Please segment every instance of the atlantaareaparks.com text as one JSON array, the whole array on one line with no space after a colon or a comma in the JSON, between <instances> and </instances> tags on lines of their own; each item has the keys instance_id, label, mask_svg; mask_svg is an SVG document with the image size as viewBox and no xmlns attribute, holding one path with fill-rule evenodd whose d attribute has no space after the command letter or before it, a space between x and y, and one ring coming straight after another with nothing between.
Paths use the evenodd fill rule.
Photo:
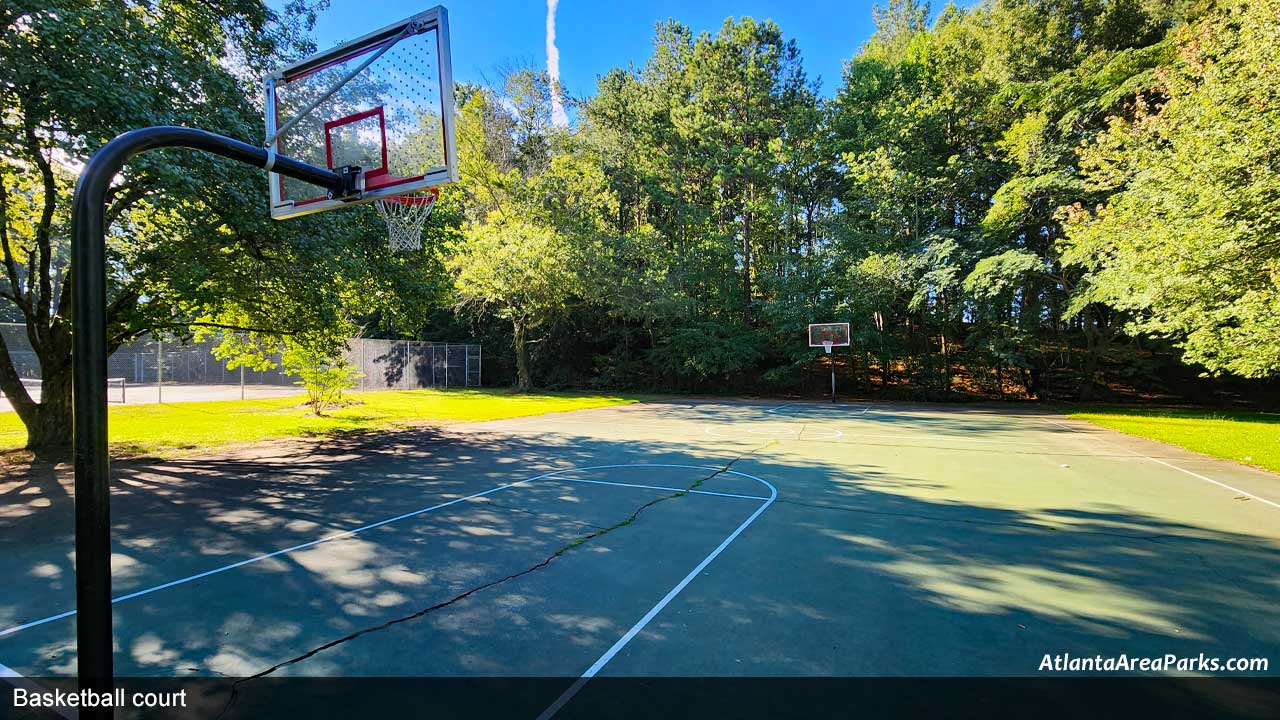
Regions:
<instances>
[{"instance_id":1,"label":"atlantaareaparks.com text","mask_svg":"<svg viewBox=\"0 0 1280 720\"><path fill-rule=\"evenodd\" d=\"M1057 655L1045 653L1038 669L1043 672L1130 672L1134 671L1149 672L1266 672L1269 668L1268 658L1232 658L1222 659L1201 654L1197 657L1185 657L1169 654L1158 657L1142 657L1123 655L1109 657L1097 656L1080 657L1064 653Z\"/></svg>"}]
</instances>

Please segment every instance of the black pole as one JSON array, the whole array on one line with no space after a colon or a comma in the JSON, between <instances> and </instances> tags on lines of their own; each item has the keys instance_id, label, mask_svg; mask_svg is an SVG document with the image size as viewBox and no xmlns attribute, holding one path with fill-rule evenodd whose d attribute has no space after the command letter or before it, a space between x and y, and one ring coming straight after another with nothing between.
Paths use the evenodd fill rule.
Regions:
<instances>
[{"instance_id":1,"label":"black pole","mask_svg":"<svg viewBox=\"0 0 1280 720\"><path fill-rule=\"evenodd\" d=\"M836 376L834 362L834 355L828 351L828 354L831 377L831 403L836 403Z\"/></svg>"},{"instance_id":2,"label":"black pole","mask_svg":"<svg viewBox=\"0 0 1280 720\"><path fill-rule=\"evenodd\" d=\"M110 690L113 684L110 556L109 465L107 451L107 340L106 317L107 295L104 231L105 195L113 179L132 156L153 149L179 147L201 150L259 167L266 167L269 153L264 149L205 131L181 127L165 126L134 130L116 137L96 152L82 170L75 189L72 214L73 344L73 433L75 488L75 542L78 676L81 689ZM343 192L342 178L335 172L277 155L272 171L338 192Z\"/></svg>"}]
</instances>

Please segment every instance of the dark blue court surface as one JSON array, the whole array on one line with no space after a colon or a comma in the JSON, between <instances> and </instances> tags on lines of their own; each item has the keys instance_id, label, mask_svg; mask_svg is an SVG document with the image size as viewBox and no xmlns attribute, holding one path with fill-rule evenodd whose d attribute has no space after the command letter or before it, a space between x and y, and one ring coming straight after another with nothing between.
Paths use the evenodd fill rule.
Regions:
<instances>
[{"instance_id":1,"label":"dark blue court surface","mask_svg":"<svg viewBox=\"0 0 1280 720\"><path fill-rule=\"evenodd\" d=\"M1062 677L1040 669L1045 655L1268 658L1271 666L1240 673L1160 672L1164 675L1275 675L1280 657L1280 480L1268 474L1042 414L1011 410L725 402L671 402L591 410L337 441L284 443L218 455L117 463L113 498L116 673L132 678L252 678L208 686L201 708L253 714L281 677L554 678L508 696L569 715L602 702L592 683L625 677ZM70 501L50 479L37 478L8 492L0 527L0 662L12 681L74 675L76 668Z\"/></svg>"}]
</instances>

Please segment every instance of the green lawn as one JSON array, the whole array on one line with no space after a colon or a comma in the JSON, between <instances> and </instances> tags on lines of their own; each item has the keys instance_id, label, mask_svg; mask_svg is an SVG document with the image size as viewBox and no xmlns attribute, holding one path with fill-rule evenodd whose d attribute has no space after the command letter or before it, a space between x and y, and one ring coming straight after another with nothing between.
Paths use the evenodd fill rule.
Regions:
<instances>
[{"instance_id":1,"label":"green lawn","mask_svg":"<svg viewBox=\"0 0 1280 720\"><path fill-rule=\"evenodd\" d=\"M352 393L348 396L357 403L328 411L324 417L313 416L304 406L302 396L270 399L115 406L110 408L109 438L114 453L151 454L202 449L234 443L246 443L284 437L326 435L369 431L416 423L442 423L490 420L632 403L637 397L551 393L525 394L493 390L414 390ZM0 413L0 450L19 449L25 444L25 430L14 412Z\"/></svg>"},{"instance_id":2,"label":"green lawn","mask_svg":"<svg viewBox=\"0 0 1280 720\"><path fill-rule=\"evenodd\" d=\"M1173 444L1203 454L1249 464L1280 473L1280 415L1246 412L1128 408L1108 407L1094 410L1068 412L1070 417L1131 434Z\"/></svg>"}]
</instances>

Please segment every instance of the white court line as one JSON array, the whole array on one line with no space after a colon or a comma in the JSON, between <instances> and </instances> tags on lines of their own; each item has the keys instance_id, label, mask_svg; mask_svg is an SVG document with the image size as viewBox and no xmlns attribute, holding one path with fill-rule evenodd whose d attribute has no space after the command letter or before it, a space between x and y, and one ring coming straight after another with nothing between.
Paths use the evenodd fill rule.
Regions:
<instances>
[{"instance_id":1,"label":"white court line","mask_svg":"<svg viewBox=\"0 0 1280 720\"><path fill-rule=\"evenodd\" d=\"M271 558L336 540L350 537L375 528L489 494L554 474L548 473L539 476L500 486L468 496L400 515L353 529L250 558L124 595L112 599L111 603L114 604L203 578ZM24 624L0 630L0 637L8 635L33 627L75 615L77 611L71 610Z\"/></svg>"},{"instance_id":2,"label":"white court line","mask_svg":"<svg viewBox=\"0 0 1280 720\"><path fill-rule=\"evenodd\" d=\"M532 420L541 420L544 425L556 424L589 425L597 428L602 426L602 422L598 420L589 421L565 418L550 418L546 416L533 416L529 418L521 418L529 422L513 423L523 426L533 424ZM610 421L602 427L623 429L628 428L636 428L657 429L670 431L673 427L669 424L621 422ZM477 421L468 424L479 424L494 425L498 423L508 423L508 420L500 420L496 421ZM491 431L507 431L510 426L504 426L487 430ZM545 427L537 427L533 430L542 431L547 431Z\"/></svg>"},{"instance_id":3,"label":"white court line","mask_svg":"<svg viewBox=\"0 0 1280 720\"><path fill-rule=\"evenodd\" d=\"M49 688L43 686L36 682L31 680L14 670L0 663L0 679L15 688L23 689L32 694L42 694L50 692ZM73 708L66 708L56 705L43 709L50 710L66 720L78 720L78 711Z\"/></svg>"},{"instance_id":4,"label":"white court line","mask_svg":"<svg viewBox=\"0 0 1280 720\"><path fill-rule=\"evenodd\" d=\"M825 434L812 437L806 436L812 423L803 424L800 432L787 428L777 429L771 432L766 429L755 430L747 429L745 434L752 434L776 440L793 439L797 441L810 441L831 440L845 436L842 431L832 428L820 428ZM721 437L742 440L751 440L743 436L743 432L739 431L727 434L717 430L717 426L705 425L703 429L705 434L715 437ZM730 430L736 425L746 424L742 422L738 422L723 429Z\"/></svg>"},{"instance_id":5,"label":"white court line","mask_svg":"<svg viewBox=\"0 0 1280 720\"><path fill-rule=\"evenodd\" d=\"M502 485L480 492L369 524L350 530L325 536L321 538L243 560L117 597L112 599L112 605L118 603L275 557L329 542L354 536L363 532L450 506L538 480L557 476L572 472L629 467L653 467L716 470L753 479L758 478L735 471L709 466L666 464L635 464L631 465L605 465L562 469L545 473L512 483ZM76 615L75 609L1 630L0 637Z\"/></svg>"},{"instance_id":6,"label":"white court line","mask_svg":"<svg viewBox=\"0 0 1280 720\"><path fill-rule=\"evenodd\" d=\"M1219 481L1156 458L1144 455L1137 455L1137 457L1157 463L1204 481L1258 501L1270 506L1280 509L1280 504ZM1074 433L1085 434L1091 434L1057 421L1046 419L1046 421ZM1104 437L1099 439L1114 445L1109 439ZM1108 429L1104 427L1099 428L1103 431Z\"/></svg>"},{"instance_id":7,"label":"white court line","mask_svg":"<svg viewBox=\"0 0 1280 720\"><path fill-rule=\"evenodd\" d=\"M684 493L764 501L767 497L725 493L658 486L599 481L559 477L558 480L568 482L592 484L658 490Z\"/></svg>"},{"instance_id":8,"label":"white court line","mask_svg":"<svg viewBox=\"0 0 1280 720\"><path fill-rule=\"evenodd\" d=\"M847 436L841 432L841 436L854 440L861 438L877 439L908 440L939 441L961 443L977 443L1006 445L1051 446L1046 441L1022 441L978 438L971 438L938 434L932 435L888 434L882 434L855 432L851 430ZM814 441L830 439L823 436L823 438L809 438Z\"/></svg>"},{"instance_id":9,"label":"white court line","mask_svg":"<svg viewBox=\"0 0 1280 720\"><path fill-rule=\"evenodd\" d=\"M1152 461L1179 471L1191 476L1243 495L1273 507L1280 509L1280 504L1245 491L1227 484L1207 477L1156 458L1147 457L1145 458Z\"/></svg>"},{"instance_id":10,"label":"white court line","mask_svg":"<svg viewBox=\"0 0 1280 720\"><path fill-rule=\"evenodd\" d=\"M782 412L783 408L796 407L807 407L829 409L834 405L822 405L815 403L789 403L787 404L766 408L764 412L771 414L776 414L788 417L797 417L794 414ZM861 410L851 415L863 415L870 411L872 406L868 405ZM838 404L833 407L840 407Z\"/></svg>"},{"instance_id":11,"label":"white court line","mask_svg":"<svg viewBox=\"0 0 1280 720\"><path fill-rule=\"evenodd\" d=\"M550 720L590 679L594 677L640 632L701 572L773 503L777 496L777 489L771 484L760 478L728 470L723 472L737 474L757 481L770 488L770 496L758 509L741 524L717 547L709 554L598 659L588 669L545 710L538 716L537 720Z\"/></svg>"}]
</instances>

